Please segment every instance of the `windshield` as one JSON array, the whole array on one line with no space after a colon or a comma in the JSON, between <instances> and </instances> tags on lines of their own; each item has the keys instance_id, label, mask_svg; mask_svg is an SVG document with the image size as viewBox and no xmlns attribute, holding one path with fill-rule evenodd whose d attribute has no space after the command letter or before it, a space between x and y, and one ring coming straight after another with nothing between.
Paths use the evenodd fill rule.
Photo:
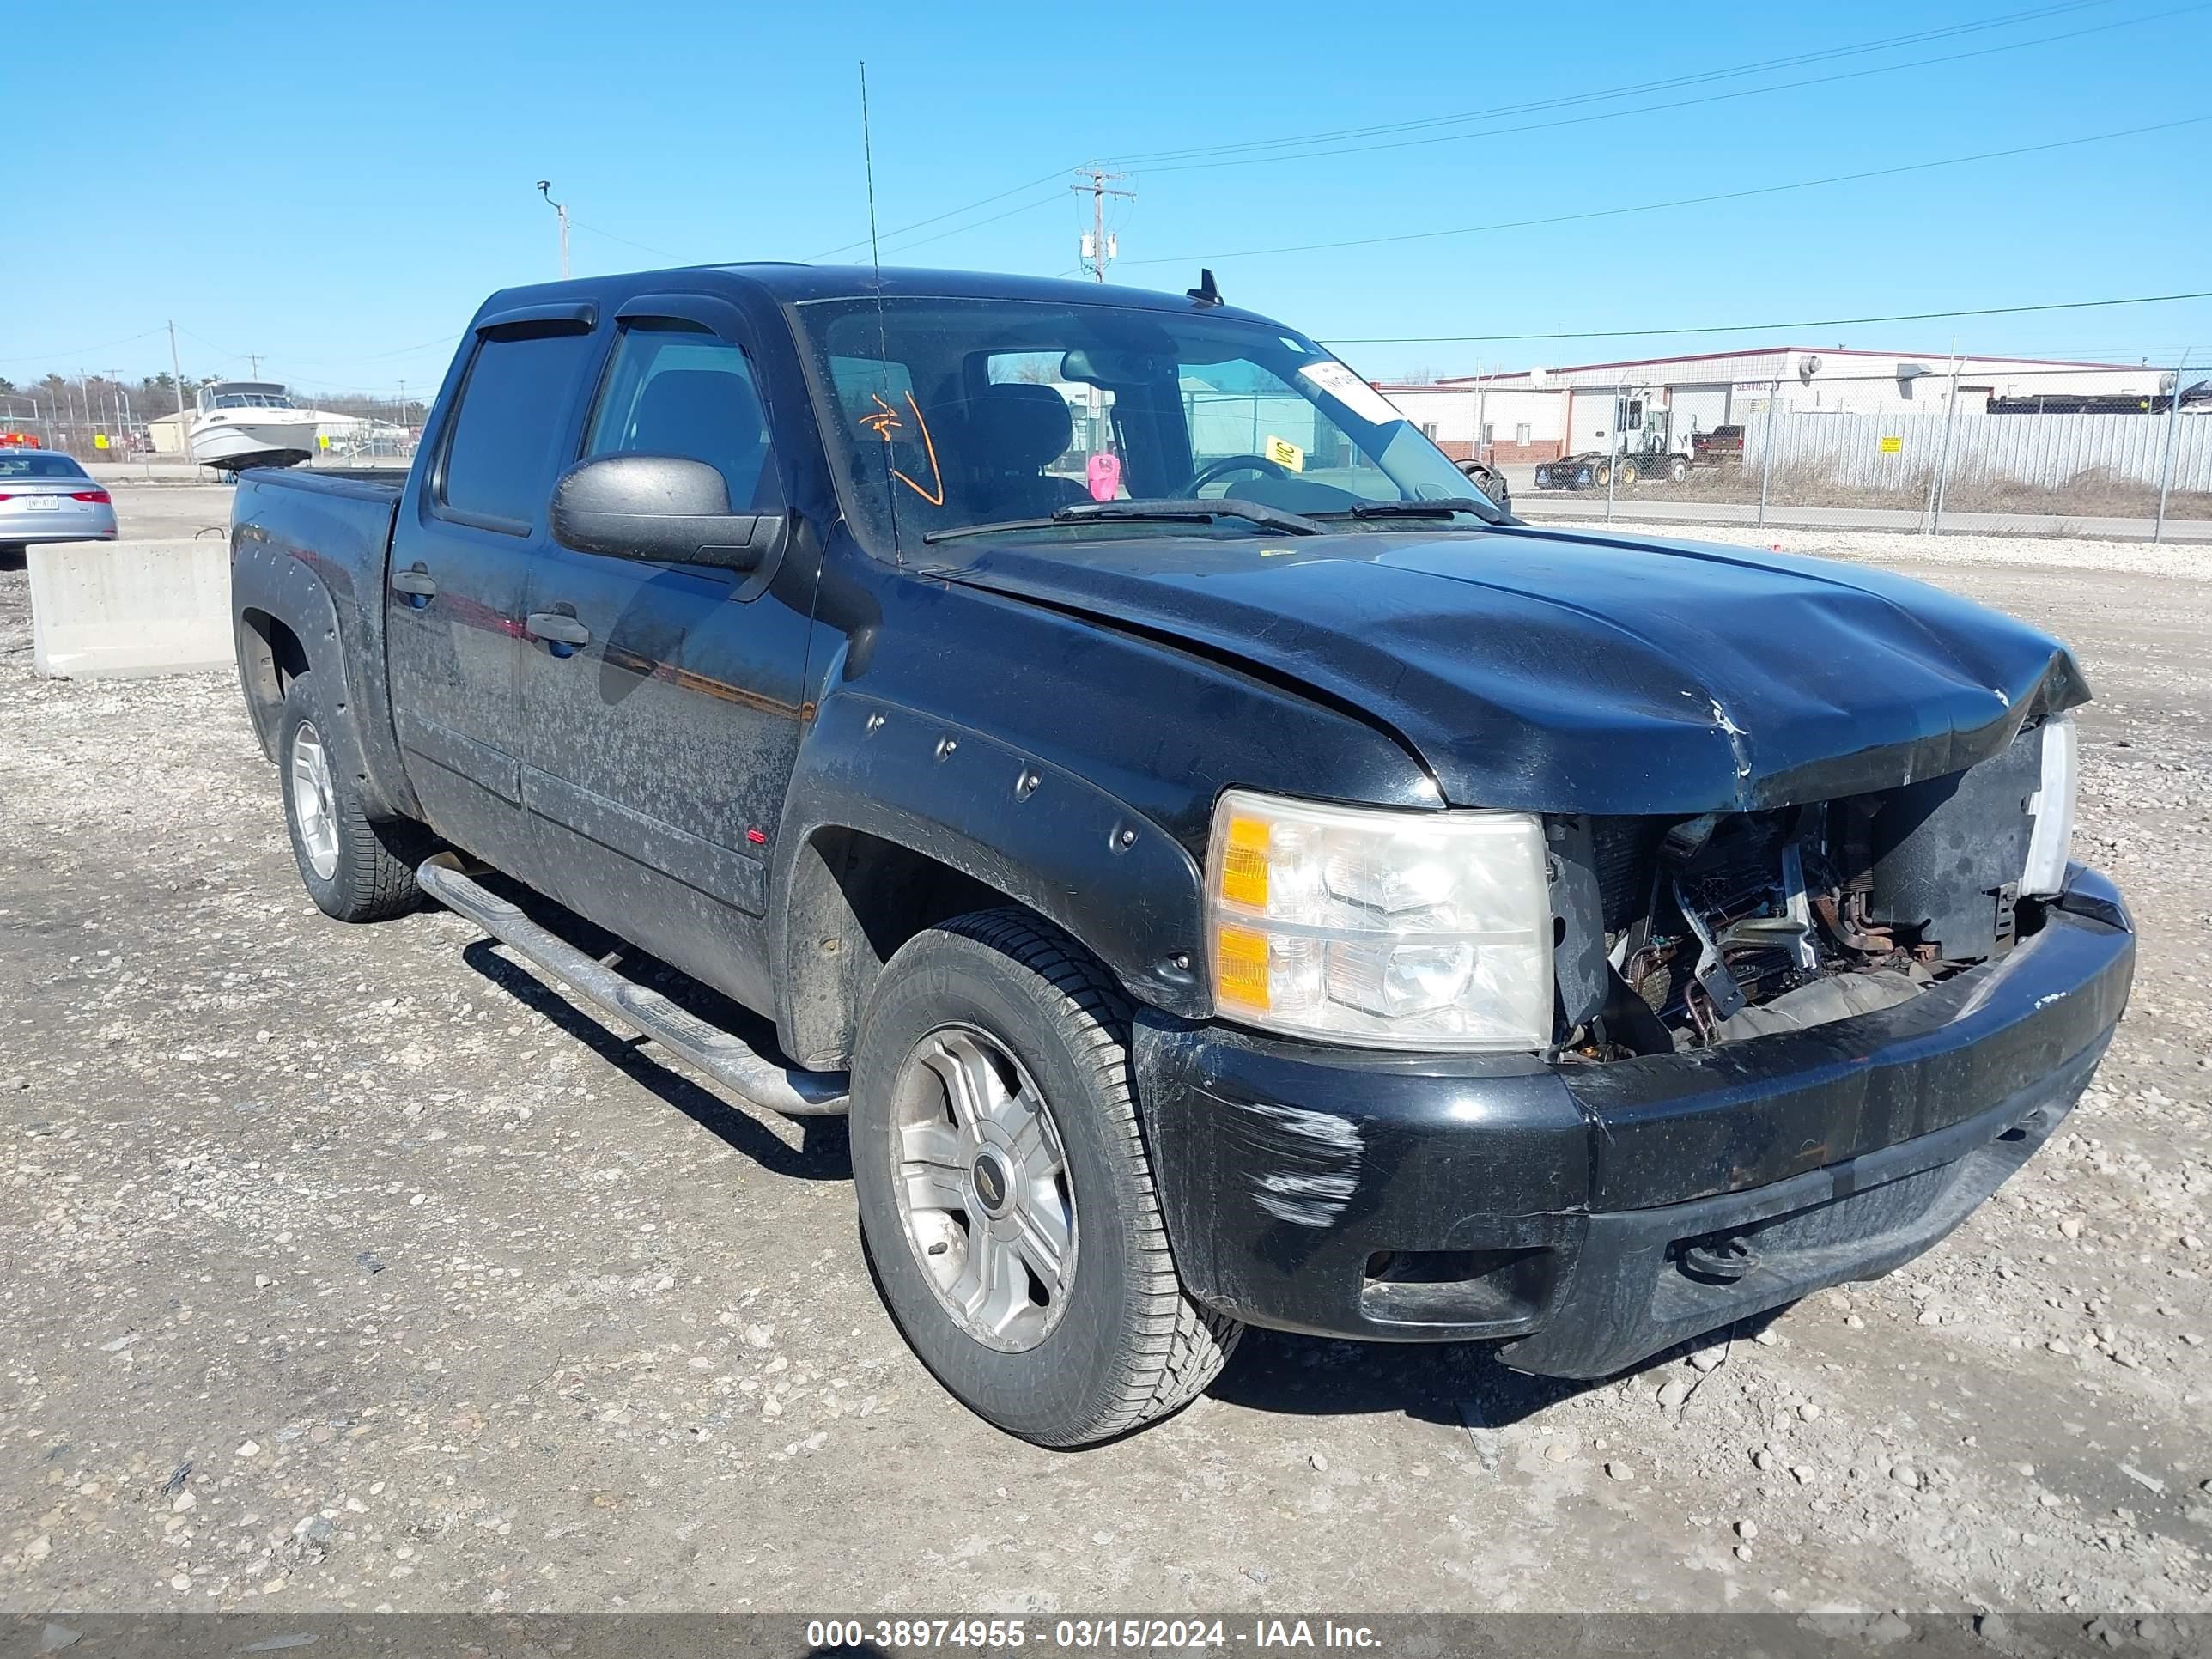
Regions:
<instances>
[{"instance_id":1,"label":"windshield","mask_svg":"<svg viewBox=\"0 0 2212 1659\"><path fill-rule=\"evenodd\" d=\"M799 307L814 370L834 410L829 447L858 510L860 533L880 551L916 553L923 538L979 526L1042 519L1083 502L1237 500L1311 518L1347 514L1362 503L1465 500L1474 489L1451 461L1349 368L1304 338L1261 322L1109 306L1005 300L859 299L808 302ZM1117 520L1112 534L1203 532L1188 520L1157 526ZM1051 532L1096 538L1100 526L1068 525ZM1253 533L1251 524L1223 520L1223 533Z\"/></svg>"}]
</instances>

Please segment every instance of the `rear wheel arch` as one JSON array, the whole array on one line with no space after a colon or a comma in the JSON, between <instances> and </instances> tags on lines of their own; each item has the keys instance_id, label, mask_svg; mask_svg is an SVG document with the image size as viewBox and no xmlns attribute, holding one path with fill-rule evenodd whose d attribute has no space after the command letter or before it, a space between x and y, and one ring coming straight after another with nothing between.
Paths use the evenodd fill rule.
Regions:
<instances>
[{"instance_id":1,"label":"rear wheel arch","mask_svg":"<svg viewBox=\"0 0 2212 1659\"><path fill-rule=\"evenodd\" d=\"M285 691L292 681L310 670L307 647L295 629L285 620L258 606L246 605L238 612L237 652L241 683L252 723L265 754L274 760Z\"/></svg>"},{"instance_id":2,"label":"rear wheel arch","mask_svg":"<svg viewBox=\"0 0 2212 1659\"><path fill-rule=\"evenodd\" d=\"M338 599L307 556L264 540L234 534L232 561L234 632L240 683L254 732L269 759L279 759L278 730L285 691L301 672L316 674L336 752L340 750L366 808L379 821L415 818L420 812L393 749L381 678L382 640L374 621L349 605L343 612L348 629L369 631L366 635L342 634Z\"/></svg>"},{"instance_id":3,"label":"rear wheel arch","mask_svg":"<svg viewBox=\"0 0 2212 1659\"><path fill-rule=\"evenodd\" d=\"M331 714L349 713L352 695L339 635L339 611L321 577L299 556L262 542L234 538L232 585L235 640L241 685L264 751L275 759L284 695L291 680L311 671L321 677L322 697Z\"/></svg>"}]
</instances>

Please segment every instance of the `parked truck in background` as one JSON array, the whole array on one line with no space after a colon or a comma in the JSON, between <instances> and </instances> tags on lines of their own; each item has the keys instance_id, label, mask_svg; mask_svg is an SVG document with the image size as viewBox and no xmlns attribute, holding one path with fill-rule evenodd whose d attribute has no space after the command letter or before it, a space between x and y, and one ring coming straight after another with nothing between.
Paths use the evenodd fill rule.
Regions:
<instances>
[{"instance_id":1,"label":"parked truck in background","mask_svg":"<svg viewBox=\"0 0 2212 1659\"><path fill-rule=\"evenodd\" d=\"M1619 393L1614 399L1614 441L1609 448L1581 451L1539 465L1534 477L1539 489L1624 488L1643 482L1686 483L1694 467L1741 465L1744 432L1740 425L1723 424L1706 433L1692 417L1679 432L1664 388L1648 388Z\"/></svg>"},{"instance_id":2,"label":"parked truck in background","mask_svg":"<svg viewBox=\"0 0 2212 1659\"><path fill-rule=\"evenodd\" d=\"M276 772L301 878L330 916L368 922L437 898L757 1107L799 1116L848 1112L860 1229L892 1318L951 1393L1006 1431L1054 1446L1091 1444L1174 1410L1210 1382L1248 1324L1374 1340L1490 1340L1524 1370L1592 1378L1827 1284L1882 1274L1939 1240L2038 1149L2091 1078L2130 990L2134 933L2118 893L2069 857L2081 672L2063 644L1962 599L1865 567L1521 525L1469 495L1454 465L1347 368L1292 329L1220 304L1210 280L1187 297L973 274L756 264L598 277L495 294L469 324L407 473L245 473L232 520L233 588L245 704ZM578 943L576 915L625 941Z\"/></svg>"}]
</instances>

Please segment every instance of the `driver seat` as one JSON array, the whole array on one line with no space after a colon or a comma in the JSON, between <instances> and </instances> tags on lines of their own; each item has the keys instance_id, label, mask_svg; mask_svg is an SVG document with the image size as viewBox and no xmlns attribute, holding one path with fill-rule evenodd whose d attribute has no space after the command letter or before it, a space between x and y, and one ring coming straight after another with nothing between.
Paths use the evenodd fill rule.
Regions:
<instances>
[{"instance_id":1,"label":"driver seat","mask_svg":"<svg viewBox=\"0 0 2212 1659\"><path fill-rule=\"evenodd\" d=\"M1073 420L1064 397L1051 386L1018 382L992 384L969 403L966 422L967 443L971 459L968 471L973 507L987 520L1047 517L1058 507L1089 500L1087 487L1073 480L1045 474L1042 470L1070 448L1073 436Z\"/></svg>"}]
</instances>

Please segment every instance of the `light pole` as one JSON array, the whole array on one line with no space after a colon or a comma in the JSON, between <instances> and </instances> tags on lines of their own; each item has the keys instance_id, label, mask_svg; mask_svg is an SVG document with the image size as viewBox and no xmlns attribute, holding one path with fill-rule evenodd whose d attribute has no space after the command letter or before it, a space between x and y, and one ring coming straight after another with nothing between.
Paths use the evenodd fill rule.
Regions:
<instances>
[{"instance_id":1,"label":"light pole","mask_svg":"<svg viewBox=\"0 0 2212 1659\"><path fill-rule=\"evenodd\" d=\"M535 185L556 213L559 223L560 273L563 280L568 279L570 272L569 249L569 216L565 204L550 197L550 180L539 179Z\"/></svg>"}]
</instances>

